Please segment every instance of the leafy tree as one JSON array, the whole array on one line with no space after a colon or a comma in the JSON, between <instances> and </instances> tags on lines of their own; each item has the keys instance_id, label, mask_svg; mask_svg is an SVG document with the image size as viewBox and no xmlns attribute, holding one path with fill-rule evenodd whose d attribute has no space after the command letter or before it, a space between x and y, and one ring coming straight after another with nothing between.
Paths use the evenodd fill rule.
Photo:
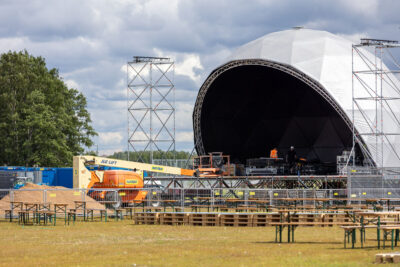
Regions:
<instances>
[{"instance_id":1,"label":"leafy tree","mask_svg":"<svg viewBox=\"0 0 400 267\"><path fill-rule=\"evenodd\" d=\"M5 165L31 166L35 165L44 166L72 166L72 156L84 152L83 146L89 147L93 145L91 138L98 134L92 129L90 115L87 110L87 102L83 94L74 89L69 89L62 80L57 69L47 69L44 58L29 55L27 51L15 52L10 52L0 55L0 135L0 164Z\"/></svg>"}]
</instances>

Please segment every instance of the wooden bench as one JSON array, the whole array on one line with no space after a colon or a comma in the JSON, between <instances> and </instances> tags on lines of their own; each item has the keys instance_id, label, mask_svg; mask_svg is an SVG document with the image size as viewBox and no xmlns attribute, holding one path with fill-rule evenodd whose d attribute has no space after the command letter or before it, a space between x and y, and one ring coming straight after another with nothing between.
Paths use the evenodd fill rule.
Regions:
<instances>
[{"instance_id":1,"label":"wooden bench","mask_svg":"<svg viewBox=\"0 0 400 267\"><path fill-rule=\"evenodd\" d=\"M94 209L86 209L86 221L90 221L89 220L90 217L92 222L94 219Z\"/></svg>"},{"instance_id":2,"label":"wooden bench","mask_svg":"<svg viewBox=\"0 0 400 267\"><path fill-rule=\"evenodd\" d=\"M130 216L130 219L133 219L133 212L134 208L132 207L126 207L124 208L125 210L127 218L129 213Z\"/></svg>"},{"instance_id":3,"label":"wooden bench","mask_svg":"<svg viewBox=\"0 0 400 267\"><path fill-rule=\"evenodd\" d=\"M173 208L174 212L184 212L184 207L175 207Z\"/></svg>"},{"instance_id":4,"label":"wooden bench","mask_svg":"<svg viewBox=\"0 0 400 267\"><path fill-rule=\"evenodd\" d=\"M89 220L90 217L91 221L94 221L94 213L95 211L99 211L100 213L100 217L101 221L103 221L103 217L104 217L106 222L107 222L107 210L105 209L87 209L86 212L86 221L90 221Z\"/></svg>"},{"instance_id":5,"label":"wooden bench","mask_svg":"<svg viewBox=\"0 0 400 267\"><path fill-rule=\"evenodd\" d=\"M154 212L152 211L156 212L160 212L164 209L162 207L158 207L148 206L144 208L144 212Z\"/></svg>"},{"instance_id":6,"label":"wooden bench","mask_svg":"<svg viewBox=\"0 0 400 267\"><path fill-rule=\"evenodd\" d=\"M103 220L103 215L105 219L105 222L107 222L107 210L105 209L101 209L99 210L100 212L100 217L102 222Z\"/></svg>"},{"instance_id":7,"label":"wooden bench","mask_svg":"<svg viewBox=\"0 0 400 267\"><path fill-rule=\"evenodd\" d=\"M282 234L285 227L289 228L288 229L288 243L293 242L294 242L294 232L296 228L296 227L303 226L329 226L333 225L342 226L347 225L351 226L352 225L356 225L355 223L351 222L272 222L268 225L275 226L275 242L278 242L278 235L279 237L279 243L282 243Z\"/></svg>"},{"instance_id":8,"label":"wooden bench","mask_svg":"<svg viewBox=\"0 0 400 267\"><path fill-rule=\"evenodd\" d=\"M347 243L349 243L351 238L352 248L354 248L356 241L356 231L357 229L362 230L363 227L360 225L348 225L344 226L344 225L340 227L344 230L344 248L346 248L346 240L347 238ZM361 239L360 237L361 243L361 247L363 247L363 235L361 232Z\"/></svg>"},{"instance_id":9,"label":"wooden bench","mask_svg":"<svg viewBox=\"0 0 400 267\"><path fill-rule=\"evenodd\" d=\"M51 221L55 227L56 223L56 213L52 211L46 209L44 210L39 210L35 212L36 225L37 224L41 224L42 218L43 215L43 221L44 225L47 225L47 223L50 219L50 223Z\"/></svg>"},{"instance_id":10,"label":"wooden bench","mask_svg":"<svg viewBox=\"0 0 400 267\"><path fill-rule=\"evenodd\" d=\"M29 211L18 211L18 224L22 224L23 225L27 224L27 223L29 220Z\"/></svg>"},{"instance_id":11,"label":"wooden bench","mask_svg":"<svg viewBox=\"0 0 400 267\"><path fill-rule=\"evenodd\" d=\"M228 212L229 210L229 209L226 205L225 207L221 207L220 210L220 212Z\"/></svg>"},{"instance_id":12,"label":"wooden bench","mask_svg":"<svg viewBox=\"0 0 400 267\"><path fill-rule=\"evenodd\" d=\"M242 206L235 208L235 211L238 212L256 212L258 211L257 207L247 206Z\"/></svg>"},{"instance_id":13,"label":"wooden bench","mask_svg":"<svg viewBox=\"0 0 400 267\"><path fill-rule=\"evenodd\" d=\"M228 208L227 207L226 205L213 205L211 206L213 211L218 211L224 208Z\"/></svg>"},{"instance_id":14,"label":"wooden bench","mask_svg":"<svg viewBox=\"0 0 400 267\"><path fill-rule=\"evenodd\" d=\"M208 213L210 209L210 206L208 205L192 205L190 206L193 213L193 211L196 212L201 211L201 208L206 208Z\"/></svg>"},{"instance_id":15,"label":"wooden bench","mask_svg":"<svg viewBox=\"0 0 400 267\"><path fill-rule=\"evenodd\" d=\"M71 209L67 212L68 220L68 226L70 222L70 220L73 220L73 224L75 223L76 219L76 211L75 209Z\"/></svg>"},{"instance_id":16,"label":"wooden bench","mask_svg":"<svg viewBox=\"0 0 400 267\"><path fill-rule=\"evenodd\" d=\"M393 251L394 246L397 246L397 242L399 239L399 235L400 225L384 225L386 226L381 226L380 228L383 232L384 236L383 241L383 246L385 249L385 241L386 241L388 236L392 237L391 238L391 247Z\"/></svg>"},{"instance_id":17,"label":"wooden bench","mask_svg":"<svg viewBox=\"0 0 400 267\"><path fill-rule=\"evenodd\" d=\"M120 217L121 220L123 220L123 209L116 209L114 210L115 216L115 220L118 221Z\"/></svg>"},{"instance_id":18,"label":"wooden bench","mask_svg":"<svg viewBox=\"0 0 400 267\"><path fill-rule=\"evenodd\" d=\"M8 214L9 220L11 222L12 222L13 216L12 210L5 210L5 217L6 219Z\"/></svg>"}]
</instances>

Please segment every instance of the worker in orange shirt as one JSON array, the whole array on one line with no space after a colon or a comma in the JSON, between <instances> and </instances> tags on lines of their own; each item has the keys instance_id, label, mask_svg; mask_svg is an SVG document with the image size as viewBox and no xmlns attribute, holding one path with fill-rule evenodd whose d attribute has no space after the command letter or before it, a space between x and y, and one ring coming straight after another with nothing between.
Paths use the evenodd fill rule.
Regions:
<instances>
[{"instance_id":1,"label":"worker in orange shirt","mask_svg":"<svg viewBox=\"0 0 400 267\"><path fill-rule=\"evenodd\" d=\"M270 152L270 158L277 159L278 157L278 151L276 147L274 147Z\"/></svg>"}]
</instances>

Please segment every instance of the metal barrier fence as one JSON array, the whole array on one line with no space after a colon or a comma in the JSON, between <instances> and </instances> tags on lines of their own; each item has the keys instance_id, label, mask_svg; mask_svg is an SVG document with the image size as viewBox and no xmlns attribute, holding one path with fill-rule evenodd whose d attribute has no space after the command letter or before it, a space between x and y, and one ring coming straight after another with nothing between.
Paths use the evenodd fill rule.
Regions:
<instances>
[{"instance_id":1,"label":"metal barrier fence","mask_svg":"<svg viewBox=\"0 0 400 267\"><path fill-rule=\"evenodd\" d=\"M335 202L335 199L350 203L360 203L365 199L369 199L379 196L379 198L390 198L395 201L400 195L400 189L386 188L370 188L356 189L352 190L350 195L347 189L326 189L322 190L312 189L250 189L246 188L240 189L215 188L211 189L198 188L194 189L169 188L148 188L144 189L32 189L6 190L0 190L0 210L10 209L10 202L40 203L63 203L68 204L72 207L75 201L85 201L94 209L102 207L117 208L125 206L162 207L190 207L193 205L203 205L211 207L218 205L250 205L256 200L265 200L265 204L272 206L282 203L282 200L289 199L298 199L298 205L312 205L321 200ZM400 202L400 198L396 200Z\"/></svg>"},{"instance_id":2,"label":"metal barrier fence","mask_svg":"<svg viewBox=\"0 0 400 267\"><path fill-rule=\"evenodd\" d=\"M347 197L368 198L400 198L400 168L387 168L381 169L365 168L361 169L349 169L348 173L348 177L347 188L349 193Z\"/></svg>"}]
</instances>

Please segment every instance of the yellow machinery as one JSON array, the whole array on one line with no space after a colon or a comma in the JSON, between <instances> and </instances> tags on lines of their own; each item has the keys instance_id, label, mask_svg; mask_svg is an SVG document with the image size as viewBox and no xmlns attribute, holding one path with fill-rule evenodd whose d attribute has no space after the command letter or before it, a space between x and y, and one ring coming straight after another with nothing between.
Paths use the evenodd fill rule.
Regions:
<instances>
[{"instance_id":1,"label":"yellow machinery","mask_svg":"<svg viewBox=\"0 0 400 267\"><path fill-rule=\"evenodd\" d=\"M146 199L148 191L142 189L144 185L143 178L143 171L185 176L192 176L196 173L192 170L173 167L126 161L93 156L75 156L73 159L73 188L96 189L88 191L89 195L97 200L102 201L109 207L118 208L122 205L126 205L130 203L140 203ZM124 170L117 170L97 171L87 169L86 165L94 165L129 169L132 171ZM103 189L118 189L117 192ZM131 190L133 189L140 189L138 190Z\"/></svg>"},{"instance_id":2,"label":"yellow machinery","mask_svg":"<svg viewBox=\"0 0 400 267\"><path fill-rule=\"evenodd\" d=\"M93 187L97 183L104 183L103 179L104 175L107 171L102 172L100 171L91 171L86 168L86 165L93 165L122 168L133 170L143 181L143 171L169 174L173 175L190 176L194 176L195 172L194 170L180 168L167 166L158 165L143 163L127 161L123 160L111 159L103 157L91 156L73 156L73 188L83 188L85 189ZM94 182L94 178L99 180ZM95 175L98 178L91 177ZM110 186L113 188L116 186Z\"/></svg>"}]
</instances>

